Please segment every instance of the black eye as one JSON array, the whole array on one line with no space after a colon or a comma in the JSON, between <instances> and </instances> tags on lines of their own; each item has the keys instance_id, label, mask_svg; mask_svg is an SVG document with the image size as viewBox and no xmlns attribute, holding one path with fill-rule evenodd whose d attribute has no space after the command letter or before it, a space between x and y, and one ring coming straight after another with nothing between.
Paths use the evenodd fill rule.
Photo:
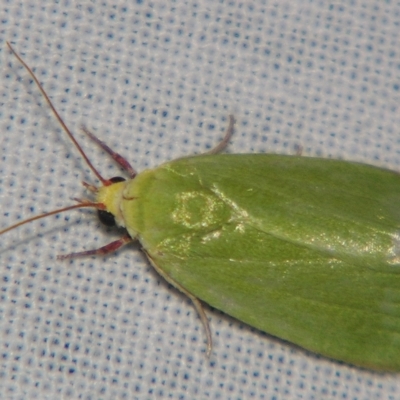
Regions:
<instances>
[{"instance_id":1,"label":"black eye","mask_svg":"<svg viewBox=\"0 0 400 400\"><path fill-rule=\"evenodd\" d=\"M98 210L97 213L98 213L98 217L101 223L107 226L111 227L116 225L114 215L107 211L103 210Z\"/></svg>"},{"instance_id":2,"label":"black eye","mask_svg":"<svg viewBox=\"0 0 400 400\"><path fill-rule=\"evenodd\" d=\"M111 183L116 183L126 181L126 179L122 177L112 177L114 178L110 178L109 181L113 182Z\"/></svg>"},{"instance_id":3,"label":"black eye","mask_svg":"<svg viewBox=\"0 0 400 400\"><path fill-rule=\"evenodd\" d=\"M103 210L99 210L97 211L100 222L107 226L111 227L116 225L114 215L107 211ZM109 179L112 183L116 183L125 181L126 179L122 177L114 177Z\"/></svg>"}]
</instances>

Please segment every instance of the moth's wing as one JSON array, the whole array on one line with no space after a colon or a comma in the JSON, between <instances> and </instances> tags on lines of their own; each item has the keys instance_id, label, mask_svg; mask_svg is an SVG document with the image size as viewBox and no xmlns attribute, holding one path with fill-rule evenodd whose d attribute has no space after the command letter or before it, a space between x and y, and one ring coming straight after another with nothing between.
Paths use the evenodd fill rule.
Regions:
<instances>
[{"instance_id":1,"label":"moth's wing","mask_svg":"<svg viewBox=\"0 0 400 400\"><path fill-rule=\"evenodd\" d=\"M394 172L363 164L326 159L269 155L225 155L216 163L220 167L206 166L212 159L201 159L201 166L197 168L199 180L203 186L211 188L216 195L226 199L237 209L248 213L249 223L279 238L320 251L334 255L365 267L381 269L385 263L390 263L390 272L400 271L400 175ZM188 160L191 164L196 162L194 158ZM395 270L392 265L399 267Z\"/></svg>"},{"instance_id":2,"label":"moth's wing","mask_svg":"<svg viewBox=\"0 0 400 400\"><path fill-rule=\"evenodd\" d=\"M246 323L263 331L325 356L374 369L400 370L400 275L359 267L334 258L329 258L310 250L273 237L266 233L246 227L246 236L237 233L233 226L226 226L221 237L205 244L202 237L193 235L190 239L190 251L183 256L169 251L148 249L155 263L173 279L197 297L209 304ZM178 238L169 242L170 248L180 248L181 242Z\"/></svg>"},{"instance_id":3,"label":"moth's wing","mask_svg":"<svg viewBox=\"0 0 400 400\"><path fill-rule=\"evenodd\" d=\"M257 328L320 354L357 365L377 369L400 370L400 278L397 249L399 222L400 178L392 172L363 165L338 161L276 156L216 156L192 158L174 161L144 175L127 194L127 198L135 198L135 205L127 205L126 213L142 244L158 267L187 290L207 303Z\"/></svg>"}]
</instances>

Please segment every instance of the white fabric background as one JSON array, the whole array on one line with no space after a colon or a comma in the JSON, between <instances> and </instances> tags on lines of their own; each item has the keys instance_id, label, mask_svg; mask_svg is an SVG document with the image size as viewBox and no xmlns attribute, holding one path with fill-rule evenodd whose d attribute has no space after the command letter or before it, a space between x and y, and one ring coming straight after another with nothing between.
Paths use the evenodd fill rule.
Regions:
<instances>
[{"instance_id":1,"label":"white fabric background","mask_svg":"<svg viewBox=\"0 0 400 400\"><path fill-rule=\"evenodd\" d=\"M176 157L203 151L217 143L225 127L228 113L234 113L238 126L228 152L272 152L293 154L300 145L304 154L356 160L400 170L400 1L190 1L186 2L146 1L24 1L20 3L2 0L0 7L0 138L1 148L0 175L1 227L44 211L72 203L71 197L85 197L81 180L97 183L50 112L35 86L4 44L8 39L37 73L62 116L76 134L93 162L106 177L120 172L101 151L78 131L82 123L130 160L139 171ZM2 236L0 244L0 398L5 399L252 399L400 399L400 374L378 374L319 357L245 326L221 313L207 308L215 346L210 361L205 356L205 337L202 326L190 302L158 277L135 245L109 257L59 261L56 255L100 246L119 236L117 232L104 230L90 211L75 211L29 225Z\"/></svg>"}]
</instances>

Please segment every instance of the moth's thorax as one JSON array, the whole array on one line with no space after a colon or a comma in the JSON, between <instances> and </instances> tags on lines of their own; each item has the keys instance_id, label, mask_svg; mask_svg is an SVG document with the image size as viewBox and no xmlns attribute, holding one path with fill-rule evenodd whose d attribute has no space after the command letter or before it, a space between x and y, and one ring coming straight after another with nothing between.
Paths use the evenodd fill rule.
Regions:
<instances>
[{"instance_id":1,"label":"moth's thorax","mask_svg":"<svg viewBox=\"0 0 400 400\"><path fill-rule=\"evenodd\" d=\"M125 227L125 222L121 210L121 202L123 198L123 193L127 184L127 180L126 181L114 183L108 186L103 186L99 188L96 197L96 201L105 205L107 211L115 217L116 226Z\"/></svg>"}]
</instances>

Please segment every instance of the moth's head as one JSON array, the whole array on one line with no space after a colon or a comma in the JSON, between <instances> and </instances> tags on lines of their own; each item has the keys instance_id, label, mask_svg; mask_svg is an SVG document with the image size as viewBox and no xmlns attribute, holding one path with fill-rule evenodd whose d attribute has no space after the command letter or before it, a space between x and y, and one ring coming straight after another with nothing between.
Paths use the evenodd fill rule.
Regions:
<instances>
[{"instance_id":1,"label":"moth's head","mask_svg":"<svg viewBox=\"0 0 400 400\"><path fill-rule=\"evenodd\" d=\"M98 209L98 218L104 225L109 226L119 226L124 227L124 221L122 216L121 209L120 205L122 200L123 195L123 191L126 185L126 179L121 177L114 177L108 180L111 184L102 186L98 189L97 187L96 202L103 204L105 207L105 209Z\"/></svg>"}]
</instances>

